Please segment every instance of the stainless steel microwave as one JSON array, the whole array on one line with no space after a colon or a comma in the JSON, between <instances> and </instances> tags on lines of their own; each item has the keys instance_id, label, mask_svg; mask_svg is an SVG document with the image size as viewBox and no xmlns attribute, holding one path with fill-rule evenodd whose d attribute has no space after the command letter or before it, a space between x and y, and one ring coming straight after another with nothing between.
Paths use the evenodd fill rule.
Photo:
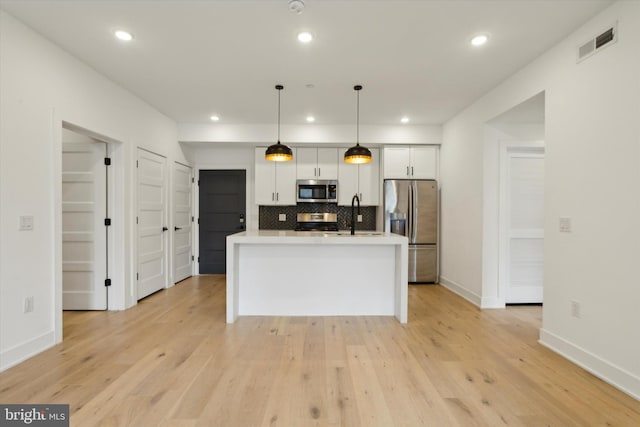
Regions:
<instances>
[{"instance_id":1,"label":"stainless steel microwave","mask_svg":"<svg viewBox=\"0 0 640 427\"><path fill-rule=\"evenodd\" d=\"M296 187L297 203L337 203L338 197L337 180L296 180Z\"/></svg>"}]
</instances>

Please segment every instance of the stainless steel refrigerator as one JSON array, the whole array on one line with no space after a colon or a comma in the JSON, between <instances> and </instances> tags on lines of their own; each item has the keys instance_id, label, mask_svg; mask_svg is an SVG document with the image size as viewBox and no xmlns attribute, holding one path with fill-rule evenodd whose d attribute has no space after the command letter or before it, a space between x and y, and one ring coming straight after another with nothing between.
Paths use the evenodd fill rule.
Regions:
<instances>
[{"instance_id":1,"label":"stainless steel refrigerator","mask_svg":"<svg viewBox=\"0 0 640 427\"><path fill-rule=\"evenodd\" d=\"M410 283L438 283L438 188L436 180L384 180L384 230L407 236L409 240L409 258L408 279Z\"/></svg>"}]
</instances>

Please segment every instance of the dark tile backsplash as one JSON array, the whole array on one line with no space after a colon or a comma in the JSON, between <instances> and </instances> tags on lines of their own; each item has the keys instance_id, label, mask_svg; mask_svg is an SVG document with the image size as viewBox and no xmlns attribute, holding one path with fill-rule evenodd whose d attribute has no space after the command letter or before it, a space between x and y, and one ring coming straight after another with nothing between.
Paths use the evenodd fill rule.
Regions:
<instances>
[{"instance_id":1,"label":"dark tile backsplash","mask_svg":"<svg viewBox=\"0 0 640 427\"><path fill-rule=\"evenodd\" d=\"M351 208L348 206L338 206L334 204L316 203L307 203L293 206L259 206L259 229L294 230L296 223L296 213L310 213L317 212L338 214L338 227L344 230L349 229L351 220ZM363 222L355 224L358 230L376 230L376 222L377 206L364 206L360 208L360 212L363 217ZM286 214L286 221L279 221L279 214Z\"/></svg>"}]
</instances>

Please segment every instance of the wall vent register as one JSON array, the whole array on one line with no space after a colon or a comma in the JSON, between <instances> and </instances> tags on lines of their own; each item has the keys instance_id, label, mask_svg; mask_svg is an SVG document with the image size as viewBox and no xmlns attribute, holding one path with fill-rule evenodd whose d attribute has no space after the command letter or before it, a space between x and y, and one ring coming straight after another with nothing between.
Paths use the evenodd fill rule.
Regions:
<instances>
[{"instance_id":1,"label":"wall vent register","mask_svg":"<svg viewBox=\"0 0 640 427\"><path fill-rule=\"evenodd\" d=\"M617 40L617 23L594 37L587 42L578 47L578 53L577 62L580 62L599 51L603 48L616 42Z\"/></svg>"}]
</instances>

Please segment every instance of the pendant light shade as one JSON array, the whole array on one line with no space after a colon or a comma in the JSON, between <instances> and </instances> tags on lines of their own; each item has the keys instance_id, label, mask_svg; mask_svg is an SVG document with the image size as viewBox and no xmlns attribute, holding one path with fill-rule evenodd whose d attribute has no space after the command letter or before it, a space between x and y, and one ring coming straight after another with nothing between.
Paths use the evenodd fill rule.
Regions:
<instances>
[{"instance_id":1,"label":"pendant light shade","mask_svg":"<svg viewBox=\"0 0 640 427\"><path fill-rule=\"evenodd\" d=\"M344 157L344 162L354 164L361 164L368 163L372 161L372 156L371 151L367 148L359 144L359 92L363 87L360 85L355 85L354 89L357 95L357 108L356 145L350 148L345 152Z\"/></svg>"},{"instance_id":2,"label":"pendant light shade","mask_svg":"<svg viewBox=\"0 0 640 427\"><path fill-rule=\"evenodd\" d=\"M280 139L280 93L283 88L283 85L276 85L275 87L278 91L278 116L277 120L278 124L277 143L272 145L268 147L265 153L265 159L271 161L289 161L293 159L293 154L292 150L287 145L281 144Z\"/></svg>"}]
</instances>

